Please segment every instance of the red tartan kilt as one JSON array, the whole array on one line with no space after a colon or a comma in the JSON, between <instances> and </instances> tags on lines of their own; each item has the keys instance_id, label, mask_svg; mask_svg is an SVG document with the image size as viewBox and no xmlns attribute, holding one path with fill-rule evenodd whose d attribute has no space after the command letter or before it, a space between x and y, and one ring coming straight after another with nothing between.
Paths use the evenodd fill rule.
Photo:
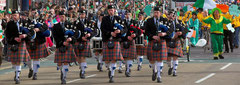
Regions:
<instances>
[{"instance_id":1,"label":"red tartan kilt","mask_svg":"<svg viewBox=\"0 0 240 85\"><path fill-rule=\"evenodd\" d=\"M57 48L55 52L55 56L54 63L69 63L77 61L76 60L76 56L74 52L73 47L72 45L69 45L68 48L65 53L61 53L59 50L59 48Z\"/></svg>"},{"instance_id":2,"label":"red tartan kilt","mask_svg":"<svg viewBox=\"0 0 240 85\"><path fill-rule=\"evenodd\" d=\"M147 50L147 46L137 46L136 45L137 55L141 55L142 56L147 55L147 51L145 50Z\"/></svg>"},{"instance_id":3,"label":"red tartan kilt","mask_svg":"<svg viewBox=\"0 0 240 85\"><path fill-rule=\"evenodd\" d=\"M166 40L160 40L159 42L161 45L161 50L157 51L154 51L152 48L152 47L154 43L154 41L150 41L148 44L147 51L147 56L149 61L157 61L166 60L167 56L167 53Z\"/></svg>"},{"instance_id":4,"label":"red tartan kilt","mask_svg":"<svg viewBox=\"0 0 240 85\"><path fill-rule=\"evenodd\" d=\"M78 41L76 44L75 42L74 50L77 57L90 57L91 55L90 56L91 52L90 47L90 42L82 42L80 43L84 44L85 47L84 50L80 50L76 47L80 44L79 43Z\"/></svg>"},{"instance_id":5,"label":"red tartan kilt","mask_svg":"<svg viewBox=\"0 0 240 85\"><path fill-rule=\"evenodd\" d=\"M171 54L175 55L179 57L183 57L183 53L181 44L180 40L177 40L176 44L176 48L173 48L167 47L169 55L170 54Z\"/></svg>"},{"instance_id":6,"label":"red tartan kilt","mask_svg":"<svg viewBox=\"0 0 240 85\"><path fill-rule=\"evenodd\" d=\"M122 61L123 59L121 51L120 43L118 41L114 41L114 45L115 45L113 49L108 49L107 44L107 42L103 42L103 61Z\"/></svg>"},{"instance_id":7,"label":"red tartan kilt","mask_svg":"<svg viewBox=\"0 0 240 85\"><path fill-rule=\"evenodd\" d=\"M123 46L123 43L121 43L121 50L123 58L137 59L136 58L137 54L136 56L136 48L135 41L133 41L129 43L131 43L131 44L129 48L127 49L126 50Z\"/></svg>"},{"instance_id":8,"label":"red tartan kilt","mask_svg":"<svg viewBox=\"0 0 240 85\"><path fill-rule=\"evenodd\" d=\"M44 58L50 55L50 53L48 49L47 48L45 43L41 44L37 44L36 46L37 46L36 50L32 50L30 49L30 45L27 45L27 48L30 55L31 59L37 59Z\"/></svg>"},{"instance_id":9,"label":"red tartan kilt","mask_svg":"<svg viewBox=\"0 0 240 85\"><path fill-rule=\"evenodd\" d=\"M8 58L9 56L8 61L13 62L26 62L30 60L31 60L31 59L26 47L26 43L25 42L21 42L18 47L18 51L16 52L12 52L10 49L10 47L8 47L7 54Z\"/></svg>"}]
</instances>

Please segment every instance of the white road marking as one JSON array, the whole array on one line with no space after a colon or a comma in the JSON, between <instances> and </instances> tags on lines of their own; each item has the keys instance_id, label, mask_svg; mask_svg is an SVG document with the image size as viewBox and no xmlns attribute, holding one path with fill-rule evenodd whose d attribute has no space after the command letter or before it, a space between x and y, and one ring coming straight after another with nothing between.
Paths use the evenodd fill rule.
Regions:
<instances>
[{"instance_id":1,"label":"white road marking","mask_svg":"<svg viewBox=\"0 0 240 85\"><path fill-rule=\"evenodd\" d=\"M66 83L70 83L75 82L83 79L76 79L74 80L69 81ZM92 75L86 76L86 78L90 78L96 76L98 74L94 74Z\"/></svg>"},{"instance_id":2,"label":"white road marking","mask_svg":"<svg viewBox=\"0 0 240 85\"><path fill-rule=\"evenodd\" d=\"M220 69L220 70L224 70L225 69L231 65L232 65L232 63L228 63L228 64L224 66L221 68Z\"/></svg>"},{"instance_id":3,"label":"white road marking","mask_svg":"<svg viewBox=\"0 0 240 85\"><path fill-rule=\"evenodd\" d=\"M200 83L209 78L215 75L217 73L212 73L207 76L195 82L196 83Z\"/></svg>"}]
</instances>

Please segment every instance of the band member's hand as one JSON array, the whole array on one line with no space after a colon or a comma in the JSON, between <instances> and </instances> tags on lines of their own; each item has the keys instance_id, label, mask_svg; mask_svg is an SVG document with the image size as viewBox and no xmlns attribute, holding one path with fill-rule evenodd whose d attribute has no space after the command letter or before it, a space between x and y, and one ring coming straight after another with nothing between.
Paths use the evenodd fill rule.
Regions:
<instances>
[{"instance_id":1,"label":"band member's hand","mask_svg":"<svg viewBox=\"0 0 240 85\"><path fill-rule=\"evenodd\" d=\"M136 34L134 33L132 34L131 35L132 38L136 37Z\"/></svg>"},{"instance_id":2,"label":"band member's hand","mask_svg":"<svg viewBox=\"0 0 240 85\"><path fill-rule=\"evenodd\" d=\"M28 35L24 34L21 34L20 36L19 34L19 38L23 39L24 38Z\"/></svg>"},{"instance_id":3,"label":"band member's hand","mask_svg":"<svg viewBox=\"0 0 240 85\"><path fill-rule=\"evenodd\" d=\"M88 33L84 36L86 37L90 37L91 35L92 34Z\"/></svg>"},{"instance_id":4,"label":"band member's hand","mask_svg":"<svg viewBox=\"0 0 240 85\"><path fill-rule=\"evenodd\" d=\"M21 42L21 38L15 37L17 38L14 38L15 41L20 42Z\"/></svg>"},{"instance_id":5,"label":"band member's hand","mask_svg":"<svg viewBox=\"0 0 240 85\"><path fill-rule=\"evenodd\" d=\"M88 41L86 37L82 37L83 42L84 41Z\"/></svg>"},{"instance_id":6,"label":"band member's hand","mask_svg":"<svg viewBox=\"0 0 240 85\"><path fill-rule=\"evenodd\" d=\"M67 42L63 42L63 45L67 46L69 43Z\"/></svg>"},{"instance_id":7,"label":"band member's hand","mask_svg":"<svg viewBox=\"0 0 240 85\"><path fill-rule=\"evenodd\" d=\"M72 38L68 38L67 41L67 42L71 42L72 40Z\"/></svg>"},{"instance_id":8,"label":"band member's hand","mask_svg":"<svg viewBox=\"0 0 240 85\"><path fill-rule=\"evenodd\" d=\"M120 33L121 31L118 29L114 31L116 34Z\"/></svg>"},{"instance_id":9,"label":"band member's hand","mask_svg":"<svg viewBox=\"0 0 240 85\"><path fill-rule=\"evenodd\" d=\"M116 37L116 33L115 32L111 32L111 35L114 37Z\"/></svg>"},{"instance_id":10,"label":"band member's hand","mask_svg":"<svg viewBox=\"0 0 240 85\"><path fill-rule=\"evenodd\" d=\"M128 36L128 40L132 41L134 39L132 37Z\"/></svg>"},{"instance_id":11,"label":"band member's hand","mask_svg":"<svg viewBox=\"0 0 240 85\"><path fill-rule=\"evenodd\" d=\"M178 36L182 35L182 32L177 32L177 35L180 35Z\"/></svg>"},{"instance_id":12,"label":"band member's hand","mask_svg":"<svg viewBox=\"0 0 240 85\"><path fill-rule=\"evenodd\" d=\"M144 44L147 45L147 40L144 40Z\"/></svg>"},{"instance_id":13,"label":"band member's hand","mask_svg":"<svg viewBox=\"0 0 240 85\"><path fill-rule=\"evenodd\" d=\"M160 32L162 33L158 33L158 36L162 37L167 35L166 34L165 32Z\"/></svg>"},{"instance_id":14,"label":"band member's hand","mask_svg":"<svg viewBox=\"0 0 240 85\"><path fill-rule=\"evenodd\" d=\"M158 41L160 40L160 37L158 36L153 36L152 38Z\"/></svg>"},{"instance_id":15,"label":"band member's hand","mask_svg":"<svg viewBox=\"0 0 240 85\"><path fill-rule=\"evenodd\" d=\"M39 32L40 31L39 28L34 28L34 31Z\"/></svg>"}]
</instances>

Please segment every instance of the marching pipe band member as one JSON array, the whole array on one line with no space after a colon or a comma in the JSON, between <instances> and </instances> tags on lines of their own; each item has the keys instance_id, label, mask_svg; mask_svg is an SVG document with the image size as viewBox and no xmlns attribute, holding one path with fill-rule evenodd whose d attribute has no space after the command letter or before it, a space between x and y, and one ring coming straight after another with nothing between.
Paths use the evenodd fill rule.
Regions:
<instances>
[{"instance_id":1,"label":"marching pipe band member","mask_svg":"<svg viewBox=\"0 0 240 85\"><path fill-rule=\"evenodd\" d=\"M186 34L186 30L185 32L183 26L184 26L181 20L178 20L177 22L174 11L171 11L169 14L169 21L171 21L169 30L170 29L174 31L174 35L173 38L170 38L166 39L168 52L167 63L169 67L168 74L169 75L173 74L173 76L177 76L176 72L178 65L178 57L183 57L183 53L181 45L181 40L183 33ZM187 29L187 31L188 31L187 27L185 30Z\"/></svg>"},{"instance_id":2,"label":"marching pipe band member","mask_svg":"<svg viewBox=\"0 0 240 85\"><path fill-rule=\"evenodd\" d=\"M103 57L102 53L102 49L97 49L99 50L94 50L94 52L98 62L97 68L100 72L104 71L102 69L103 63L102 59ZM102 38L102 34L101 29L102 18L104 17L104 14L100 14L98 17L98 18L96 22L95 27L97 29L98 33L95 37L97 37Z\"/></svg>"},{"instance_id":3,"label":"marching pipe band member","mask_svg":"<svg viewBox=\"0 0 240 85\"><path fill-rule=\"evenodd\" d=\"M108 77L109 75L109 83L113 83L114 81L113 76L114 78L114 74L116 67L116 62L118 61L122 61L123 59L121 52L120 42L121 40L121 36L127 32L127 30L124 26L118 25L120 24L114 24L115 19L117 21L121 20L121 18L117 16L114 15L115 11L115 7L109 4L107 8L108 16L103 17L102 23L101 26L102 33L103 47L103 61L105 61L105 63L109 68ZM116 27L115 25L116 25L118 26Z\"/></svg>"},{"instance_id":4,"label":"marching pipe band member","mask_svg":"<svg viewBox=\"0 0 240 85\"><path fill-rule=\"evenodd\" d=\"M139 29L137 29L137 21L136 21L132 19L132 15L131 11L127 11L125 15L124 23L128 31L127 30L127 34L126 36L122 38L121 45L121 47L122 55L126 63L126 67L125 74L126 77L130 77L131 76L130 72L131 74L131 68L133 64L133 60L136 59L136 49L135 40L137 36L138 38L139 34Z\"/></svg>"},{"instance_id":5,"label":"marching pipe band member","mask_svg":"<svg viewBox=\"0 0 240 85\"><path fill-rule=\"evenodd\" d=\"M91 52L90 48L90 44L89 40L96 34L96 31L94 27L94 23L90 21L89 22L86 18L86 12L85 10L81 10L80 13L80 19L76 21L77 29L81 31L81 38L77 40L77 42L75 44L75 52L78 59L79 67L80 65L79 69L81 70L79 74L79 75L81 79L85 79L85 69L87 68L87 64L86 59L87 58L91 56L90 54Z\"/></svg>"},{"instance_id":6,"label":"marching pipe band member","mask_svg":"<svg viewBox=\"0 0 240 85\"><path fill-rule=\"evenodd\" d=\"M73 38L71 37L68 36L70 35L65 35L66 33L66 22L67 24L66 19L66 17L64 11L61 11L59 14L60 22L54 25L53 30L52 29L54 39L56 42L56 49L55 54L54 63L57 63L57 70L60 69L61 73L61 78L60 76L61 82L61 84L66 84L66 78L68 70L69 63L77 61L76 60L76 56L73 49L74 49L72 45L73 43Z\"/></svg>"},{"instance_id":7,"label":"marching pipe band member","mask_svg":"<svg viewBox=\"0 0 240 85\"><path fill-rule=\"evenodd\" d=\"M138 62L137 60L138 64L137 70L140 71L142 67L143 57L146 56L147 42L145 32L145 23L144 16L144 12L140 12L138 15L138 24L141 30L143 30L143 33L139 36L143 35L144 37L144 43L143 41L144 46L136 46L137 54L138 57L137 58Z\"/></svg>"},{"instance_id":8,"label":"marching pipe band member","mask_svg":"<svg viewBox=\"0 0 240 85\"><path fill-rule=\"evenodd\" d=\"M213 58L214 60L218 60L220 57L220 59L224 59L224 56L222 55L223 53L223 37L224 39L223 30L223 24L227 24L231 23L231 21L222 16L221 15L221 10L218 8L214 8L212 11L212 16L208 18L203 19L203 23L204 22L211 25L210 31L211 35L210 34L211 38L211 41L212 45L211 43L213 50Z\"/></svg>"},{"instance_id":9,"label":"marching pipe band member","mask_svg":"<svg viewBox=\"0 0 240 85\"><path fill-rule=\"evenodd\" d=\"M33 60L33 78L31 79L36 80L37 80L37 74L38 70L40 67L40 61L38 61L42 58L44 58L50 55L50 53L45 43L46 41L45 37L49 37L51 36L51 32L48 29L48 27L46 23L44 22L45 20L40 17L37 16L39 16L38 13L33 13L35 14L31 16L36 18L32 19L33 20L27 19L26 18L27 23L25 23L25 25L28 24L29 26L29 30L34 30L36 33L36 38L34 39L29 40L27 43L27 48L31 58ZM28 22L29 20L33 22L30 23ZM31 75L32 75L31 73L30 75ZM28 76L30 77L32 77L30 76Z\"/></svg>"},{"instance_id":10,"label":"marching pipe band member","mask_svg":"<svg viewBox=\"0 0 240 85\"><path fill-rule=\"evenodd\" d=\"M12 19L14 20L9 21L7 25L6 31L5 31L8 47L7 57L8 55L9 57L9 61L12 62L13 68L14 66L16 70L15 72L15 76L14 81L15 79L15 84L20 84L20 79L19 75L20 77L21 67L21 62L27 62L31 60L30 57L30 56L27 50L25 41L27 37L31 37L30 36L26 36L28 35L22 31L25 29L21 29L20 24L20 16L18 11L13 11L12 14Z\"/></svg>"},{"instance_id":11,"label":"marching pipe band member","mask_svg":"<svg viewBox=\"0 0 240 85\"><path fill-rule=\"evenodd\" d=\"M159 83L163 82L161 80L161 72L163 68L163 60L166 60L167 55L167 51L166 40L163 38L161 38L170 34L165 30L166 31L162 30L159 29L160 23L158 23L164 19L165 18L160 17L161 15L161 9L159 7L155 7L154 9L154 13L152 18L149 18L146 22L146 27L145 31L147 36L148 36L149 43L147 49L147 56L150 63L150 67L153 68L152 80L155 81L157 77L157 82Z\"/></svg>"}]
</instances>

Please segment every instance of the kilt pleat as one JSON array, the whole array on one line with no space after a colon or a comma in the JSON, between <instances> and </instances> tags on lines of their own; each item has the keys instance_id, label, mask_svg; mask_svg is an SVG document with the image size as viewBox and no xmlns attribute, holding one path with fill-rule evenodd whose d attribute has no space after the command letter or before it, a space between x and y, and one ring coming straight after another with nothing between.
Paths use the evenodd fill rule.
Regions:
<instances>
[{"instance_id":1,"label":"kilt pleat","mask_svg":"<svg viewBox=\"0 0 240 85\"><path fill-rule=\"evenodd\" d=\"M131 44L129 48L127 49L126 50L123 46L123 43L121 43L121 50L123 58L137 59L136 58L137 54L136 53L136 48L135 41L130 41L132 42L129 41Z\"/></svg>"},{"instance_id":2,"label":"kilt pleat","mask_svg":"<svg viewBox=\"0 0 240 85\"><path fill-rule=\"evenodd\" d=\"M75 62L76 61L76 57L73 46L71 45L72 44L68 45L68 48L65 53L61 53L59 50L59 48L57 48L55 52L55 56L54 63L68 63Z\"/></svg>"},{"instance_id":3,"label":"kilt pleat","mask_svg":"<svg viewBox=\"0 0 240 85\"><path fill-rule=\"evenodd\" d=\"M26 43L25 42L21 42L20 44L19 42L18 51L16 52L14 52L10 50L10 47L8 47L7 55L8 57L8 61L13 62L26 62L30 60L31 60L31 59L26 47Z\"/></svg>"},{"instance_id":4,"label":"kilt pleat","mask_svg":"<svg viewBox=\"0 0 240 85\"><path fill-rule=\"evenodd\" d=\"M147 50L147 46L136 46L137 54L138 55L143 56L147 55L147 51L145 50Z\"/></svg>"},{"instance_id":5,"label":"kilt pleat","mask_svg":"<svg viewBox=\"0 0 240 85\"><path fill-rule=\"evenodd\" d=\"M123 59L121 51L121 47L119 42L117 41L113 41L115 46L113 49L108 49L107 44L107 42L103 42L103 61L122 61Z\"/></svg>"},{"instance_id":6,"label":"kilt pleat","mask_svg":"<svg viewBox=\"0 0 240 85\"><path fill-rule=\"evenodd\" d=\"M157 51L155 51L152 49L153 43L154 45L154 41L150 41L147 48L147 57L149 61L157 61L166 60L167 56L167 53L166 40L162 40L162 38L159 42L161 45L161 50Z\"/></svg>"},{"instance_id":7,"label":"kilt pleat","mask_svg":"<svg viewBox=\"0 0 240 85\"><path fill-rule=\"evenodd\" d=\"M80 44L78 41L76 44L75 42L74 50L77 57L90 57L91 56L90 43L91 42L82 42L80 43L84 44L85 48L82 50L80 50L76 47Z\"/></svg>"},{"instance_id":8,"label":"kilt pleat","mask_svg":"<svg viewBox=\"0 0 240 85\"><path fill-rule=\"evenodd\" d=\"M182 49L181 42L180 40L177 40L176 45L176 47L174 48L167 47L168 51L168 54L172 54L178 56L179 57L183 57L183 53Z\"/></svg>"},{"instance_id":9,"label":"kilt pleat","mask_svg":"<svg viewBox=\"0 0 240 85\"><path fill-rule=\"evenodd\" d=\"M50 55L50 53L48 49L47 48L45 43L41 44L37 44L36 47L37 45L36 50L32 50L30 49L30 45L27 45L27 48L30 55L31 59L37 59L44 58Z\"/></svg>"}]
</instances>

